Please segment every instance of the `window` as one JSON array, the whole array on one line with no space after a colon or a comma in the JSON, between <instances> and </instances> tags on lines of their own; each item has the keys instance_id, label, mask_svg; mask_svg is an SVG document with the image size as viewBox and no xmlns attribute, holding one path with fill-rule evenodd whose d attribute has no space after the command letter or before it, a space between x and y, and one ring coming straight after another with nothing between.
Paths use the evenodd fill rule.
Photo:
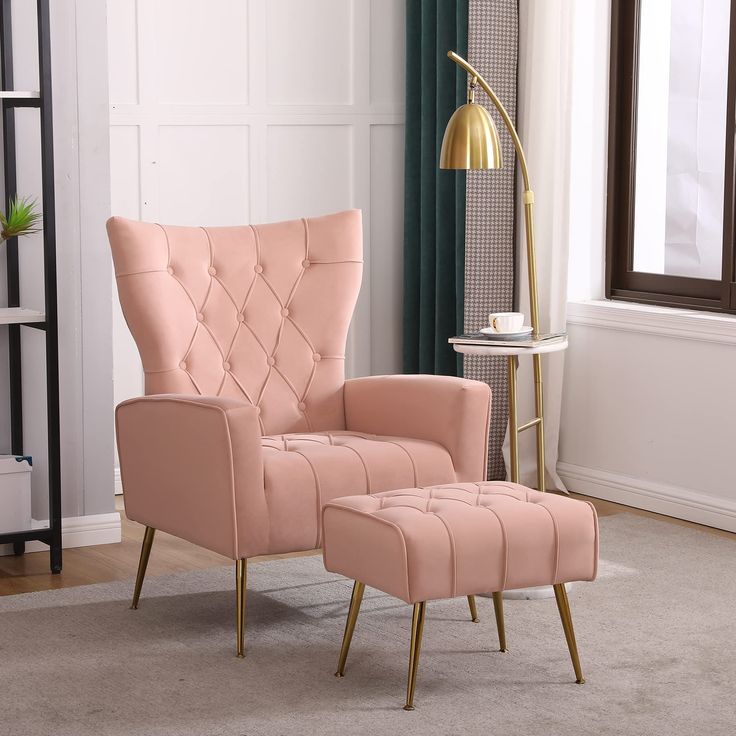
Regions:
<instances>
[{"instance_id":1,"label":"window","mask_svg":"<svg viewBox=\"0 0 736 736\"><path fill-rule=\"evenodd\" d=\"M736 285L734 255L734 136L736 132L736 2L729 0L612 0L606 284L606 297L656 304L736 313Z\"/></svg>"}]
</instances>

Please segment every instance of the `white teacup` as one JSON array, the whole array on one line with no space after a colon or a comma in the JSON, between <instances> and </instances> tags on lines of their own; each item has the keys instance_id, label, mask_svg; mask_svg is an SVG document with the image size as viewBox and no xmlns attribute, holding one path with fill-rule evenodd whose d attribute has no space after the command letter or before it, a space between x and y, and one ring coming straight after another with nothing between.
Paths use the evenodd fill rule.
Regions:
<instances>
[{"instance_id":1,"label":"white teacup","mask_svg":"<svg viewBox=\"0 0 736 736\"><path fill-rule=\"evenodd\" d=\"M489 324L492 330L497 333L510 333L519 332L524 325L524 314L519 312L500 312L489 314Z\"/></svg>"}]
</instances>

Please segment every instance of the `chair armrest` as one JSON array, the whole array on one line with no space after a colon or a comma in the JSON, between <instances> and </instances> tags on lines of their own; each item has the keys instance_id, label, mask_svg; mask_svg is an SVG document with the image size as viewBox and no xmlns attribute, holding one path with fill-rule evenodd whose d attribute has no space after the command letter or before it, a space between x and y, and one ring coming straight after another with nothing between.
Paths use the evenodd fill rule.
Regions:
<instances>
[{"instance_id":1,"label":"chair armrest","mask_svg":"<svg viewBox=\"0 0 736 736\"><path fill-rule=\"evenodd\" d=\"M347 430L373 434L412 438L432 441L445 447L451 455L458 480L466 483L486 480L491 393L489 387L481 382L446 376L422 375L395 375L361 378L345 381L344 398Z\"/></svg>"},{"instance_id":2,"label":"chair armrest","mask_svg":"<svg viewBox=\"0 0 736 736\"><path fill-rule=\"evenodd\" d=\"M121 403L116 410L116 428L126 512L129 518L177 536L234 559L251 556L266 548L268 537L268 518L264 491L260 425L257 407L241 401L212 397L161 394L137 398Z\"/></svg>"}]
</instances>

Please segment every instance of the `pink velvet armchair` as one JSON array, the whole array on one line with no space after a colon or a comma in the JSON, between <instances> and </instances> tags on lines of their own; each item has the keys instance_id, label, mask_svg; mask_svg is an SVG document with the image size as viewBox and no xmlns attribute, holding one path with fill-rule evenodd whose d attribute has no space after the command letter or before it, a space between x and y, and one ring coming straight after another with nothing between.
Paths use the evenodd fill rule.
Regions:
<instances>
[{"instance_id":1,"label":"pink velvet armchair","mask_svg":"<svg viewBox=\"0 0 736 736\"><path fill-rule=\"evenodd\" d=\"M120 300L143 362L146 396L123 402L115 413L126 515L146 526L132 606L137 606L156 528L236 560L236 653L243 655L247 559L259 555L307 550L321 546L321 506L336 497L442 483L484 481L491 393L485 384L451 377L407 375L344 379L344 356L348 328L362 279L362 214L357 209L333 215L258 226L198 228L157 225L114 217L107 222Z\"/></svg>"}]
</instances>

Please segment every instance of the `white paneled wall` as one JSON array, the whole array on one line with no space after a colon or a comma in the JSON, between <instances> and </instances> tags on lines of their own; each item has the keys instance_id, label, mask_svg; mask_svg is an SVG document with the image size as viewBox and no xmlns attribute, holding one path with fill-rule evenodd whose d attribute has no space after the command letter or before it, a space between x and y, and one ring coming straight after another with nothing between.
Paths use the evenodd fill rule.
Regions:
<instances>
[{"instance_id":1,"label":"white paneled wall","mask_svg":"<svg viewBox=\"0 0 736 736\"><path fill-rule=\"evenodd\" d=\"M109 405L112 400L111 289L108 279L109 258L104 246L104 223L110 212L107 131L108 80L104 5L97 0L69 0L63 3L50 2L51 53L58 287L62 513L65 518L64 546L119 540L119 519L113 513L112 480L113 439ZM24 451L34 456L32 479L34 519L48 519L48 479L45 353L43 334L34 329L21 332L24 435ZM15 89L39 90L36 3L20 0L11 1ZM20 108L16 113L17 193L41 199L40 120L38 110ZM27 308L44 310L43 239L40 233L19 241L21 304ZM6 327L0 334L0 449L10 451ZM0 297L5 299L5 248L0 249ZM33 542L28 549L46 549L45 545Z\"/></svg>"},{"instance_id":2,"label":"white paneled wall","mask_svg":"<svg viewBox=\"0 0 736 736\"><path fill-rule=\"evenodd\" d=\"M404 34L404 0L108 0L111 124L112 211L119 215L174 224L211 225L253 223L317 215L354 207L363 209L366 265L361 295L348 348L347 370L350 376L401 370L401 307L403 212ZM116 303L114 323L115 403L144 390L137 352Z\"/></svg>"}]
</instances>

